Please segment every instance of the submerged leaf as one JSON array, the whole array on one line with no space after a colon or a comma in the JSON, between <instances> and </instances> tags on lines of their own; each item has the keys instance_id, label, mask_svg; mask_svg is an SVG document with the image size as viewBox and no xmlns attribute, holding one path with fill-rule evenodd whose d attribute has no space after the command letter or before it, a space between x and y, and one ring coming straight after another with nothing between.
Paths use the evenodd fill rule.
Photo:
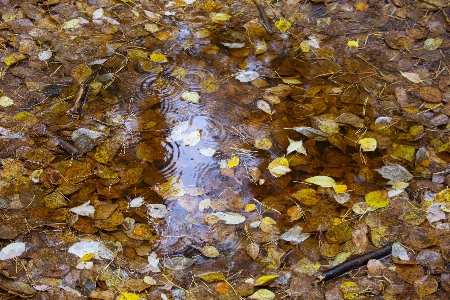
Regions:
<instances>
[{"instance_id":1,"label":"submerged leaf","mask_svg":"<svg viewBox=\"0 0 450 300\"><path fill-rule=\"evenodd\" d=\"M210 215L216 216L219 220L221 220L225 222L225 224L234 225L242 223L246 220L245 216L243 216L237 213L231 212L217 212Z\"/></svg>"},{"instance_id":2,"label":"submerged leaf","mask_svg":"<svg viewBox=\"0 0 450 300\"><path fill-rule=\"evenodd\" d=\"M302 232L302 228L298 226L294 226L279 237L283 240L296 244L300 243L306 240L310 235L311 234L303 233Z\"/></svg>"}]
</instances>

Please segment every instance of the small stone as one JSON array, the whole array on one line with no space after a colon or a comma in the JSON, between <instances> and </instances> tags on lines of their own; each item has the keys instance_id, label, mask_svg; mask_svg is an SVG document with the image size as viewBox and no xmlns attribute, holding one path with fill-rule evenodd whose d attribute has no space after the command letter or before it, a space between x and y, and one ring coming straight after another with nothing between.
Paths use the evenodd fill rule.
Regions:
<instances>
[{"instance_id":1,"label":"small stone","mask_svg":"<svg viewBox=\"0 0 450 300\"><path fill-rule=\"evenodd\" d=\"M419 92L420 94L420 98L424 101L434 103L438 103L442 101L442 95L441 91L437 88L433 87L421 87Z\"/></svg>"}]
</instances>

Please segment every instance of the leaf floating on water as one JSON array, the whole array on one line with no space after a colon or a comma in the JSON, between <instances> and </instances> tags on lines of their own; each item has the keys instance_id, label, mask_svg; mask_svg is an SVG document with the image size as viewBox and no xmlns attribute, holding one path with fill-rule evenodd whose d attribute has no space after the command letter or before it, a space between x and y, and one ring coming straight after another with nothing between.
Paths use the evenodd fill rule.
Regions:
<instances>
[{"instance_id":1,"label":"leaf floating on water","mask_svg":"<svg viewBox=\"0 0 450 300\"><path fill-rule=\"evenodd\" d=\"M248 299L261 300L268 300L273 299L275 298L275 294L269 290L265 289L262 289L258 290L254 293L248 297Z\"/></svg>"},{"instance_id":2,"label":"leaf floating on water","mask_svg":"<svg viewBox=\"0 0 450 300\"><path fill-rule=\"evenodd\" d=\"M187 257L179 256L181 257L177 257L169 258L166 262L165 260L164 266L169 269L172 270L182 270L187 268L193 265L196 261L196 259L186 258Z\"/></svg>"},{"instance_id":3,"label":"leaf floating on water","mask_svg":"<svg viewBox=\"0 0 450 300\"><path fill-rule=\"evenodd\" d=\"M184 136L183 142L185 146L195 146L200 140L201 134L200 130L197 130L192 132L185 137Z\"/></svg>"},{"instance_id":4,"label":"leaf floating on water","mask_svg":"<svg viewBox=\"0 0 450 300\"><path fill-rule=\"evenodd\" d=\"M383 208L389 205L390 201L388 194L388 192L384 190L376 190L378 191L373 191L366 194L365 199L366 203L373 208L377 209L379 208Z\"/></svg>"},{"instance_id":5,"label":"leaf floating on water","mask_svg":"<svg viewBox=\"0 0 450 300\"><path fill-rule=\"evenodd\" d=\"M253 71L241 71L234 77L241 82L249 82L254 80L258 78L259 76L259 74L257 72Z\"/></svg>"},{"instance_id":6,"label":"leaf floating on water","mask_svg":"<svg viewBox=\"0 0 450 300\"><path fill-rule=\"evenodd\" d=\"M0 260L6 260L20 256L26 249L26 243L20 242L13 242L4 247L0 252Z\"/></svg>"},{"instance_id":7,"label":"leaf floating on water","mask_svg":"<svg viewBox=\"0 0 450 300\"><path fill-rule=\"evenodd\" d=\"M275 22L275 26L279 31L283 33L290 29L291 28L291 24L288 20L284 19L280 19Z\"/></svg>"},{"instance_id":8,"label":"leaf floating on water","mask_svg":"<svg viewBox=\"0 0 450 300\"><path fill-rule=\"evenodd\" d=\"M150 55L150 60L157 63L162 63L169 62L164 54L155 52Z\"/></svg>"},{"instance_id":9,"label":"leaf floating on water","mask_svg":"<svg viewBox=\"0 0 450 300\"><path fill-rule=\"evenodd\" d=\"M280 157L275 159L268 165L268 169L272 175L273 176L277 178L282 176L286 174L291 171L288 160L284 157Z\"/></svg>"},{"instance_id":10,"label":"leaf floating on water","mask_svg":"<svg viewBox=\"0 0 450 300\"><path fill-rule=\"evenodd\" d=\"M232 168L238 166L240 161L240 160L238 156L234 156L228 160L227 163L228 168Z\"/></svg>"},{"instance_id":11,"label":"leaf floating on water","mask_svg":"<svg viewBox=\"0 0 450 300\"><path fill-rule=\"evenodd\" d=\"M171 133L167 139L167 141L171 142L180 140L184 139L187 134L183 132L186 131L188 129L189 125L189 121L184 121L177 124L177 125L173 127Z\"/></svg>"},{"instance_id":12,"label":"leaf floating on water","mask_svg":"<svg viewBox=\"0 0 450 300\"><path fill-rule=\"evenodd\" d=\"M281 239L292 243L294 244L298 244L304 241L308 238L309 238L310 234L304 233L302 233L302 228L298 226L295 226L293 227L280 236Z\"/></svg>"},{"instance_id":13,"label":"leaf floating on water","mask_svg":"<svg viewBox=\"0 0 450 300\"><path fill-rule=\"evenodd\" d=\"M225 222L225 224L234 225L243 223L246 219L245 216L243 216L237 213L231 212L217 212L210 215L216 216L219 220L221 220Z\"/></svg>"},{"instance_id":14,"label":"leaf floating on water","mask_svg":"<svg viewBox=\"0 0 450 300\"><path fill-rule=\"evenodd\" d=\"M182 94L181 98L186 101L195 104L199 104L200 95L196 92L192 92L186 91Z\"/></svg>"},{"instance_id":15,"label":"leaf floating on water","mask_svg":"<svg viewBox=\"0 0 450 300\"><path fill-rule=\"evenodd\" d=\"M269 139L265 138L261 138L263 139L255 139L254 147L258 149L264 150L268 150L272 147L272 143Z\"/></svg>"},{"instance_id":16,"label":"leaf floating on water","mask_svg":"<svg viewBox=\"0 0 450 300\"><path fill-rule=\"evenodd\" d=\"M290 144L289 145L287 149L287 154L289 154L294 151L295 151L302 154L307 155L306 149L303 146L303 141L295 141L288 138Z\"/></svg>"},{"instance_id":17,"label":"leaf floating on water","mask_svg":"<svg viewBox=\"0 0 450 300\"><path fill-rule=\"evenodd\" d=\"M394 242L392 246L392 256L396 257L402 260L406 261L410 260L410 258L408 254L406 249L399 243L398 242Z\"/></svg>"},{"instance_id":18,"label":"leaf floating on water","mask_svg":"<svg viewBox=\"0 0 450 300\"><path fill-rule=\"evenodd\" d=\"M1 96L0 99L0 106L3 107L8 107L14 105L14 101L10 98L6 96Z\"/></svg>"},{"instance_id":19,"label":"leaf floating on water","mask_svg":"<svg viewBox=\"0 0 450 300\"><path fill-rule=\"evenodd\" d=\"M210 206L211 208L211 201L208 197L208 199L205 199L199 202L199 208L200 212L202 212L209 208Z\"/></svg>"},{"instance_id":20,"label":"leaf floating on water","mask_svg":"<svg viewBox=\"0 0 450 300\"><path fill-rule=\"evenodd\" d=\"M414 83L421 83L422 81L419 75L420 74L409 72L401 72L400 70L401 75L410 81Z\"/></svg>"},{"instance_id":21,"label":"leaf floating on water","mask_svg":"<svg viewBox=\"0 0 450 300\"><path fill-rule=\"evenodd\" d=\"M284 128L287 129L292 129L302 134L311 139L313 139L319 141L326 141L329 135L329 134L326 133L311 127L295 127L293 128Z\"/></svg>"},{"instance_id":22,"label":"leaf floating on water","mask_svg":"<svg viewBox=\"0 0 450 300\"><path fill-rule=\"evenodd\" d=\"M90 204L90 200L87 201L87 202L79 206L71 208L72 209L68 210L78 215L90 217L93 217L95 212L95 208L91 205L88 204Z\"/></svg>"},{"instance_id":23,"label":"leaf floating on water","mask_svg":"<svg viewBox=\"0 0 450 300\"><path fill-rule=\"evenodd\" d=\"M275 112L272 112L271 108L268 102L267 102L263 100L258 100L257 103L257 107L266 113L271 115Z\"/></svg>"},{"instance_id":24,"label":"leaf floating on water","mask_svg":"<svg viewBox=\"0 0 450 300\"><path fill-rule=\"evenodd\" d=\"M326 176L313 176L315 177L311 177L304 180L306 182L318 185L322 187L327 188L332 187L336 185L336 183L333 178Z\"/></svg>"},{"instance_id":25,"label":"leaf floating on water","mask_svg":"<svg viewBox=\"0 0 450 300\"><path fill-rule=\"evenodd\" d=\"M364 150L365 152L369 151L373 151L375 150L377 146L377 142L376 139L372 138L363 138L358 141L358 145L359 143L363 152Z\"/></svg>"},{"instance_id":26,"label":"leaf floating on water","mask_svg":"<svg viewBox=\"0 0 450 300\"><path fill-rule=\"evenodd\" d=\"M186 189L183 183L179 178L175 178L172 176L170 176L167 182L156 186L155 191L162 197L168 199L172 199L183 196L186 192Z\"/></svg>"},{"instance_id":27,"label":"leaf floating on water","mask_svg":"<svg viewBox=\"0 0 450 300\"><path fill-rule=\"evenodd\" d=\"M388 166L384 166L380 169L375 169L375 172L376 171L386 179L390 179L387 183L388 185L392 185L396 183L397 182L407 182L413 178L413 176L407 169L402 166L397 164L389 163L389 165Z\"/></svg>"},{"instance_id":28,"label":"leaf floating on water","mask_svg":"<svg viewBox=\"0 0 450 300\"><path fill-rule=\"evenodd\" d=\"M200 154L204 155L205 156L212 157L216 152L216 150L212 148L202 148L200 149L199 150Z\"/></svg>"}]
</instances>

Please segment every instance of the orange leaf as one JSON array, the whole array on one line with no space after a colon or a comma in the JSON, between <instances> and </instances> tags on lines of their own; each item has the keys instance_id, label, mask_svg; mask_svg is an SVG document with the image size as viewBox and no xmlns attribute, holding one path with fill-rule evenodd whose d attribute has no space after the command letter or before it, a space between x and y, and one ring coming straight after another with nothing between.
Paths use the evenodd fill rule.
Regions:
<instances>
[{"instance_id":1,"label":"orange leaf","mask_svg":"<svg viewBox=\"0 0 450 300\"><path fill-rule=\"evenodd\" d=\"M357 11L361 11L365 10L369 8L369 5L368 4L363 2L358 2L360 3L357 3L355 7Z\"/></svg>"}]
</instances>

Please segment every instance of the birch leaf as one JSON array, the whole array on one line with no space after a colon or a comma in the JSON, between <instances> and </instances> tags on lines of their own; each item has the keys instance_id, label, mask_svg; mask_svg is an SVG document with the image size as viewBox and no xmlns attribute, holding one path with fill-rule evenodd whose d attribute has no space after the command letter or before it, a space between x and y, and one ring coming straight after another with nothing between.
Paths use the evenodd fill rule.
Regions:
<instances>
[{"instance_id":1,"label":"birch leaf","mask_svg":"<svg viewBox=\"0 0 450 300\"><path fill-rule=\"evenodd\" d=\"M377 146L377 142L376 139L372 138L365 138L361 139L357 142L360 144L361 148L361 150L365 152L369 151L373 151L375 150Z\"/></svg>"},{"instance_id":2,"label":"birch leaf","mask_svg":"<svg viewBox=\"0 0 450 300\"><path fill-rule=\"evenodd\" d=\"M422 82L421 78L420 78L419 74L410 72L401 72L400 70L401 75L410 81L414 83L418 83Z\"/></svg>"},{"instance_id":3,"label":"birch leaf","mask_svg":"<svg viewBox=\"0 0 450 300\"><path fill-rule=\"evenodd\" d=\"M315 177L311 177L304 180L306 182L318 185L325 188L332 187L336 185L336 183L333 178L326 176L313 176Z\"/></svg>"},{"instance_id":4,"label":"birch leaf","mask_svg":"<svg viewBox=\"0 0 450 300\"><path fill-rule=\"evenodd\" d=\"M280 157L275 159L268 165L268 169L273 176L277 178L282 176L286 174L292 170L289 167L289 163L287 159L283 157Z\"/></svg>"},{"instance_id":5,"label":"birch leaf","mask_svg":"<svg viewBox=\"0 0 450 300\"><path fill-rule=\"evenodd\" d=\"M290 144L287 149L287 154L289 154L294 151L298 151L297 152L302 154L307 155L306 149L303 146L302 141L295 141L288 138Z\"/></svg>"},{"instance_id":6,"label":"birch leaf","mask_svg":"<svg viewBox=\"0 0 450 300\"><path fill-rule=\"evenodd\" d=\"M22 242L15 242L9 244L0 251L0 260L6 260L20 256L24 251L25 253L26 245L26 244Z\"/></svg>"},{"instance_id":7,"label":"birch leaf","mask_svg":"<svg viewBox=\"0 0 450 300\"><path fill-rule=\"evenodd\" d=\"M144 202L144 198L142 197L139 197L132 199L129 204L129 207L133 208L136 207L140 207Z\"/></svg>"},{"instance_id":8,"label":"birch leaf","mask_svg":"<svg viewBox=\"0 0 450 300\"><path fill-rule=\"evenodd\" d=\"M239 224L244 222L246 218L243 216L237 213L231 212L217 212L210 215L216 216L219 220L221 220L225 222L225 224L234 225Z\"/></svg>"},{"instance_id":9,"label":"birch leaf","mask_svg":"<svg viewBox=\"0 0 450 300\"><path fill-rule=\"evenodd\" d=\"M70 209L69 211L70 211L78 215L90 217L93 217L95 212L95 208L91 205L88 204L90 204L90 200L85 203L81 205Z\"/></svg>"},{"instance_id":10,"label":"birch leaf","mask_svg":"<svg viewBox=\"0 0 450 300\"><path fill-rule=\"evenodd\" d=\"M271 115L273 113L269 104L269 103L263 100L258 100L257 103L257 107L266 113Z\"/></svg>"},{"instance_id":11,"label":"birch leaf","mask_svg":"<svg viewBox=\"0 0 450 300\"><path fill-rule=\"evenodd\" d=\"M194 146L200 141L200 137L201 135L200 130L196 130L187 135L183 140L184 145L187 146Z\"/></svg>"},{"instance_id":12,"label":"birch leaf","mask_svg":"<svg viewBox=\"0 0 450 300\"><path fill-rule=\"evenodd\" d=\"M413 178L413 176L407 169L400 165L391 163L386 166L384 166L380 169L375 169L375 172L376 171L386 179L390 179L387 183L388 185L392 185L396 183L397 182L407 182Z\"/></svg>"},{"instance_id":13,"label":"birch leaf","mask_svg":"<svg viewBox=\"0 0 450 300\"><path fill-rule=\"evenodd\" d=\"M211 157L215 154L216 150L212 148L202 148L200 149L199 150L200 154L204 155L205 156Z\"/></svg>"},{"instance_id":14,"label":"birch leaf","mask_svg":"<svg viewBox=\"0 0 450 300\"><path fill-rule=\"evenodd\" d=\"M329 134L326 133L311 127L295 127L293 128L284 128L287 129L292 129L302 134L311 139L313 139L319 141L326 141L329 135Z\"/></svg>"},{"instance_id":15,"label":"birch leaf","mask_svg":"<svg viewBox=\"0 0 450 300\"><path fill-rule=\"evenodd\" d=\"M310 235L311 234L303 233L302 232L302 228L298 226L294 226L279 237L283 240L296 244L300 243L307 239Z\"/></svg>"},{"instance_id":16,"label":"birch leaf","mask_svg":"<svg viewBox=\"0 0 450 300\"><path fill-rule=\"evenodd\" d=\"M171 133L167 139L167 141L171 142L174 141L182 140L187 135L183 132L186 131L188 129L189 125L189 121L183 121L174 126L171 132Z\"/></svg>"},{"instance_id":17,"label":"birch leaf","mask_svg":"<svg viewBox=\"0 0 450 300\"><path fill-rule=\"evenodd\" d=\"M394 242L392 246L392 256L399 258L399 259L407 261L411 259L410 258L406 250L402 245L397 242Z\"/></svg>"},{"instance_id":18,"label":"birch leaf","mask_svg":"<svg viewBox=\"0 0 450 300\"><path fill-rule=\"evenodd\" d=\"M259 76L259 74L257 72L253 71L240 71L236 76L235 78L241 82L249 82L254 80L258 78Z\"/></svg>"}]
</instances>

